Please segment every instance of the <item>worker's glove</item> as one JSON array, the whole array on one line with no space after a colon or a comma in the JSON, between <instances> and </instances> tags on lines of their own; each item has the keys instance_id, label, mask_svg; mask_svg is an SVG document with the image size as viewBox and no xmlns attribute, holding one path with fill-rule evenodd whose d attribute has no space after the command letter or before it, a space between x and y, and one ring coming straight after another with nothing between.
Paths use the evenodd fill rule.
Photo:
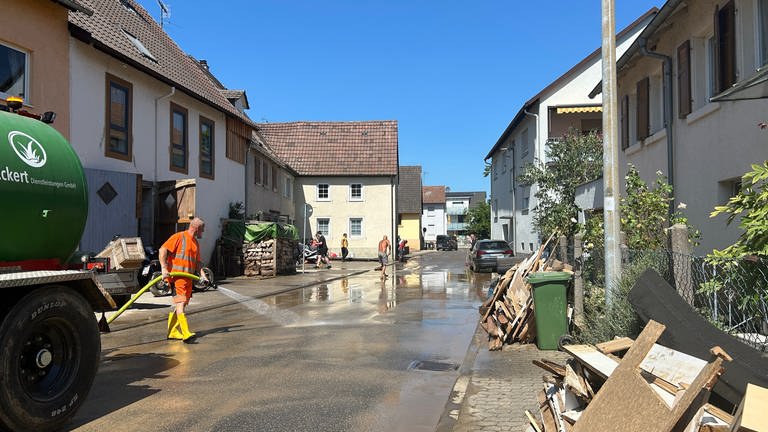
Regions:
<instances>
[{"instance_id":1,"label":"worker's glove","mask_svg":"<svg viewBox=\"0 0 768 432\"><path fill-rule=\"evenodd\" d=\"M167 269L162 269L162 272L161 270L163 280L167 280L170 276L169 277L169 273Z\"/></svg>"}]
</instances>

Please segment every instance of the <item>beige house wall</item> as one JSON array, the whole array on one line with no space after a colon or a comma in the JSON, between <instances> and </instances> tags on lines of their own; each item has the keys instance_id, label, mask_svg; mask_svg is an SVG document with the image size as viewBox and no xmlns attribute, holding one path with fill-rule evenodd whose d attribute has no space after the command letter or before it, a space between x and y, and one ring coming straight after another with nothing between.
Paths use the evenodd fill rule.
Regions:
<instances>
[{"instance_id":1,"label":"beige house wall","mask_svg":"<svg viewBox=\"0 0 768 432\"><path fill-rule=\"evenodd\" d=\"M400 238L406 240L411 251L415 251L420 250L421 214L415 213L411 214L401 214L400 219L400 223L398 226L398 234Z\"/></svg>"},{"instance_id":2,"label":"beige house wall","mask_svg":"<svg viewBox=\"0 0 768 432\"><path fill-rule=\"evenodd\" d=\"M271 213L275 215L281 215L291 223L295 223L295 206L293 197L295 190L295 179L292 173L275 163L264 154L250 150L246 170L246 213L249 218L263 220L267 219L262 215ZM273 185L272 170L277 170L278 185ZM263 171L265 166L269 166L269 172L267 176L267 181L265 185ZM255 167L258 162L260 178L256 179L256 171ZM289 181L289 188L287 191L285 181Z\"/></svg>"},{"instance_id":3,"label":"beige house wall","mask_svg":"<svg viewBox=\"0 0 768 432\"><path fill-rule=\"evenodd\" d=\"M652 38L656 51L673 58L673 106L672 115L675 203L685 205L684 213L692 225L702 231L703 238L695 253L705 254L733 243L740 233L736 226L726 226L724 217L709 218L715 206L724 204L732 193L734 184L754 163L759 163L768 158L767 135L756 126L768 118L768 99L710 102L707 91L709 78L707 41L713 34L713 18L717 1L701 1L678 10ZM620 153L620 179L625 177L628 162L634 164L647 184L655 181L657 170L668 176L667 131L663 123L662 63L657 59L639 58L631 62L618 76L619 98L629 94L630 108L630 147ZM756 0L736 0L736 54L737 82L748 79L756 73ZM687 40L691 41L692 112L682 119L678 117L677 47ZM646 76L650 76L651 136L641 142L636 139L636 83Z\"/></svg>"},{"instance_id":4,"label":"beige house wall","mask_svg":"<svg viewBox=\"0 0 768 432\"><path fill-rule=\"evenodd\" d=\"M296 177L295 202L310 204L313 210L305 226L303 206L298 203L296 211L296 226L301 237L306 231L306 237L313 235L318 231L317 218L327 218L330 222L330 229L326 239L330 251L340 255L340 244L343 233L348 233L350 258L376 258L378 243L386 234L393 245L394 213L396 193L392 177ZM356 236L350 232L350 218L363 218L362 235ZM356 201L350 199L349 189L352 183L362 183L362 200ZM329 184L329 200L320 200L317 196L317 184Z\"/></svg>"},{"instance_id":5,"label":"beige house wall","mask_svg":"<svg viewBox=\"0 0 768 432\"><path fill-rule=\"evenodd\" d=\"M49 0L4 0L0 14L0 42L27 53L29 68L28 72L29 94L24 96L26 109L36 114L41 114L46 111L55 111L58 117L52 126L69 140L69 48L68 9Z\"/></svg>"}]
</instances>

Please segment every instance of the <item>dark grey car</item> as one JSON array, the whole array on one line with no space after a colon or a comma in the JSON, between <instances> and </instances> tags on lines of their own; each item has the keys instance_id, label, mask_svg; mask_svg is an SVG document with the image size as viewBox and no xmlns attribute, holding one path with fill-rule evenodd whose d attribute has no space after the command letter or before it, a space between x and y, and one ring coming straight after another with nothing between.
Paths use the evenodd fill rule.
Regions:
<instances>
[{"instance_id":1,"label":"dark grey car","mask_svg":"<svg viewBox=\"0 0 768 432\"><path fill-rule=\"evenodd\" d=\"M507 259L514 256L514 252L506 241L502 240L486 240L478 240L473 247L468 251L466 262L467 266L474 272L489 271L497 271L501 270L505 271L509 268L498 269L498 262L501 261L507 263L512 260Z\"/></svg>"}]
</instances>

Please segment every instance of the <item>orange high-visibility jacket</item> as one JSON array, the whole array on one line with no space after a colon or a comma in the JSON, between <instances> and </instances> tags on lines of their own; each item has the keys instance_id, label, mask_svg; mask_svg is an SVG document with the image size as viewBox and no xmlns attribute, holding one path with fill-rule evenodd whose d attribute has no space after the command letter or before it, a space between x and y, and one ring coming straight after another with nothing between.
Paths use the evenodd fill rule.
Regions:
<instances>
[{"instance_id":1,"label":"orange high-visibility jacket","mask_svg":"<svg viewBox=\"0 0 768 432\"><path fill-rule=\"evenodd\" d=\"M186 231L182 231L171 236L162 246L167 249L171 264L170 272L184 272L192 274L198 274L201 264L199 246L197 239Z\"/></svg>"}]
</instances>

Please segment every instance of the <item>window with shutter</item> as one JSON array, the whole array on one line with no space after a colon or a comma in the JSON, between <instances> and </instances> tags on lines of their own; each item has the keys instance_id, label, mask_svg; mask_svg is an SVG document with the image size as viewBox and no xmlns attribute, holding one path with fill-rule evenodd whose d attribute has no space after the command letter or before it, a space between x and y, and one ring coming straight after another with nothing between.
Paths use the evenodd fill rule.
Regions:
<instances>
[{"instance_id":1,"label":"window with shutter","mask_svg":"<svg viewBox=\"0 0 768 432\"><path fill-rule=\"evenodd\" d=\"M715 49L716 81L716 91L719 93L727 89L736 82L736 67L735 54L736 50L735 31L735 8L733 0L729 0L722 8L716 8L715 15Z\"/></svg>"},{"instance_id":2,"label":"window with shutter","mask_svg":"<svg viewBox=\"0 0 768 432\"><path fill-rule=\"evenodd\" d=\"M637 119L636 123L637 127L637 139L642 140L646 138L650 135L650 123L649 121L650 117L649 106L649 78L647 77L637 82Z\"/></svg>"},{"instance_id":3,"label":"window with shutter","mask_svg":"<svg viewBox=\"0 0 768 432\"><path fill-rule=\"evenodd\" d=\"M687 40L677 48L677 66L678 96L678 116L682 119L692 112L691 87L690 51L690 41Z\"/></svg>"}]
</instances>

